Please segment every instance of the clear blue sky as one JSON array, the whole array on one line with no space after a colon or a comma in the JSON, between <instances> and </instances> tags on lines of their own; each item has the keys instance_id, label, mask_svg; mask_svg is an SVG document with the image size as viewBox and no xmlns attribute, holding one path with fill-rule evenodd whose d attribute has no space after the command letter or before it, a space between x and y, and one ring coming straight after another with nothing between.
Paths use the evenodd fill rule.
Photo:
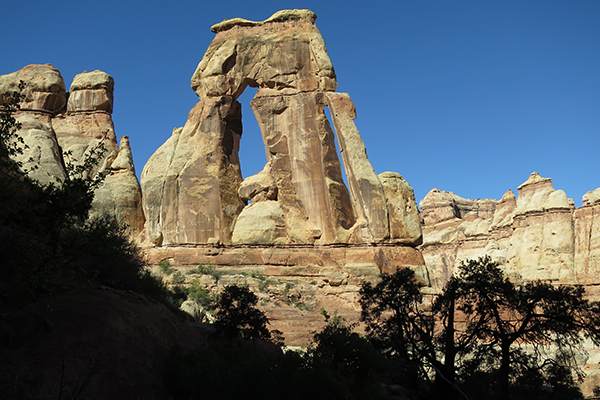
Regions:
<instances>
[{"instance_id":1,"label":"clear blue sky","mask_svg":"<svg viewBox=\"0 0 600 400\"><path fill-rule=\"evenodd\" d=\"M2 6L2 52L0 74L10 73L32 63L51 63L60 70L68 87L76 73L100 69L115 77L115 103L113 117L117 134L130 136L138 176L150 155L171 135L172 128L184 125L188 112L199 99L189 86L191 76L214 36L209 27L226 18L240 17L262 21L280 9L307 8L314 11L338 78L338 91L349 93L357 108L356 123L365 142L370 160L377 172L394 171L401 173L413 187L419 201L434 187L468 198L500 198L507 189L515 189L534 171L553 179L555 188L564 190L580 206L583 193L600 187L600 0L406 1L176 1L30 1L10 1ZM265 163L264 152L249 102L254 93L246 92L241 98L243 109L242 169L244 177L260 171Z\"/></svg>"}]
</instances>

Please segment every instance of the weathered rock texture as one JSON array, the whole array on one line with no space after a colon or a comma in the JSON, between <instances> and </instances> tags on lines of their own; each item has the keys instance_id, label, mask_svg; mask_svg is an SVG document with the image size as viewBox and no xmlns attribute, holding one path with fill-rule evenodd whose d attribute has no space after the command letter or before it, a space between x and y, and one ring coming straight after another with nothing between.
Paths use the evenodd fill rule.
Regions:
<instances>
[{"instance_id":1,"label":"weathered rock texture","mask_svg":"<svg viewBox=\"0 0 600 400\"><path fill-rule=\"evenodd\" d=\"M311 339L311 333L322 326L321 306L332 313L336 310L350 321L357 321L359 316L358 293L361 281L377 281L381 272L393 272L400 267L412 267L425 285L430 284L423 258L415 247L421 243L422 235L413 190L398 173L376 174L367 157L365 146L354 123L356 112L348 94L335 92L337 85L336 77L323 40L315 24L316 15L309 10L289 10L276 13L266 21L256 22L239 19L227 20L212 27L216 35L191 79L192 88L202 100L191 110L185 127L174 129L173 134L148 161L141 175L146 220L147 258L153 266L166 259L181 272L193 273L199 264L210 264L222 275L219 279L203 276L195 279L211 291L225 284L247 284L260 293L262 307L270 319L271 327L283 331L288 345L307 345ZM238 151L242 134L241 107L236 100L247 86L259 88L250 104L261 131L267 159L264 169L258 174L242 179ZM326 106L330 109L335 132L325 113ZM336 141L343 159L343 169L336 148ZM344 171L348 182L348 188L343 179Z\"/></svg>"},{"instance_id":2,"label":"weathered rock texture","mask_svg":"<svg viewBox=\"0 0 600 400\"><path fill-rule=\"evenodd\" d=\"M399 267L408 267L414 270L421 284L429 285L429 277L422 256L419 251L411 247L387 244L379 246L214 246L207 245L177 247L173 246L154 247L146 250L148 262L155 266L162 260L168 260L173 268L183 273L188 284L193 281L212 291L217 291L223 286L231 284L248 285L260 298L260 307L268 315L271 329L278 329L284 333L286 345L305 346L311 342L312 332L320 330L325 323L320 311L322 307L332 314L335 310L349 322L358 322L361 309L358 302L360 285L363 281L378 282L381 272L392 273ZM206 272L196 272L198 265L211 266L215 268L213 276Z\"/></svg>"},{"instance_id":3,"label":"weathered rock texture","mask_svg":"<svg viewBox=\"0 0 600 400\"><path fill-rule=\"evenodd\" d=\"M97 190L92 210L93 215L107 214L128 225L130 234L136 236L143 231L144 219L141 201L141 190L134 170L128 138L122 136L120 149L117 143L111 116L112 110L114 81L112 77L102 71L85 72L75 77L70 89L70 93L66 93L64 81L58 70L50 64L42 65L31 65L11 74L0 76L0 101L7 92L17 91L20 80L26 82L25 99L16 118L23 125L18 134L22 136L28 148L17 158L29 172L29 176L44 184L63 182L67 175L65 165L81 163L101 142L107 151L90 174L94 174L108 170L113 172Z\"/></svg>"},{"instance_id":4,"label":"weathered rock texture","mask_svg":"<svg viewBox=\"0 0 600 400\"><path fill-rule=\"evenodd\" d=\"M462 260L474 259L487 255L499 263L511 278L523 282L540 279L560 284L583 285L590 300L600 300L600 188L585 194L583 198L583 206L576 209L572 200L561 190L554 190L551 179L541 177L534 171L527 181L518 187L518 197L510 190L499 200L468 200L449 192L432 189L420 203L423 228L423 244L420 249L425 259L433 291L440 291ZM600 349L587 342L586 349L590 354L579 360L587 376L582 386L585 396L591 396L594 387L600 383Z\"/></svg>"},{"instance_id":5,"label":"weathered rock texture","mask_svg":"<svg viewBox=\"0 0 600 400\"><path fill-rule=\"evenodd\" d=\"M384 185L373 169L367 157L365 147L353 121L356 115L349 95L334 92L337 86L336 76L321 36L315 24L316 15L308 10L279 11L266 21L256 22L239 19L227 20L212 27L216 35L192 77L192 87L202 100L191 111L186 125L181 129L175 129L172 136L148 161L142 174L147 237L153 245L199 245L220 243L227 245L326 245L396 243L412 246L420 244L421 233L413 191L400 175L386 176ZM242 181L238 156L241 133L241 108L236 99L248 85L259 88L251 105L261 130L268 162L261 174ZM344 184L342 168L336 149L336 135L350 188ZM336 133L331 127L325 113L325 106L330 108Z\"/></svg>"},{"instance_id":6,"label":"weathered rock texture","mask_svg":"<svg viewBox=\"0 0 600 400\"><path fill-rule=\"evenodd\" d=\"M424 242L420 249L423 254L435 288L440 290L461 261L487 255L502 265L509 274L524 281L539 279L553 281L558 283L591 285L588 293L595 295L594 285L600 284L600 208L599 189L585 195L582 207L576 209L572 200L561 190L554 190L551 179L540 177L535 171L524 184L520 185L517 198L510 189L500 201L488 199L480 200L466 200L452 193L434 189L420 202L424 236Z\"/></svg>"}]
</instances>

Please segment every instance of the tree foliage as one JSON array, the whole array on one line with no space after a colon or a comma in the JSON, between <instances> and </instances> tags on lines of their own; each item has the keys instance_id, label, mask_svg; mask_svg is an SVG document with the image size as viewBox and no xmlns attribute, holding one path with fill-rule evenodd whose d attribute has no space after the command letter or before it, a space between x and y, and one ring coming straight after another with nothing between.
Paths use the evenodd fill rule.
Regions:
<instances>
[{"instance_id":1,"label":"tree foliage","mask_svg":"<svg viewBox=\"0 0 600 400\"><path fill-rule=\"evenodd\" d=\"M462 263L441 294L425 303L412 270L402 269L392 275L383 275L381 282L376 285L365 283L361 290L362 320L366 323L368 336L389 356L399 363L404 385L415 386L417 381L425 382L437 398L468 398L468 393L484 398L509 399L511 395L520 398L523 393L544 393L543 398L578 398L576 380L582 376L575 357L583 351L583 341L587 338L598 344L600 333L598 305L585 299L583 287L556 286L546 282L536 281L520 285L509 280L496 263L487 258Z\"/></svg>"},{"instance_id":2,"label":"tree foliage","mask_svg":"<svg viewBox=\"0 0 600 400\"><path fill-rule=\"evenodd\" d=\"M22 166L18 163L10 160L10 158L23 153L24 143L23 138L18 135L17 131L21 128L21 124L15 119L15 114L20 108L20 103L25 96L22 93L25 87L25 83L20 81L17 91L5 94L2 99L0 106L0 166L5 174L8 169L14 169Z\"/></svg>"},{"instance_id":3,"label":"tree foliage","mask_svg":"<svg viewBox=\"0 0 600 400\"><path fill-rule=\"evenodd\" d=\"M244 286L228 285L223 290L219 297L216 307L215 320L224 327L226 336L231 338L240 337L246 340L255 340L274 341L279 344L282 340L280 331L271 332L268 328L269 321L265 314L256 307L258 300L257 296L248 288Z\"/></svg>"},{"instance_id":4,"label":"tree foliage","mask_svg":"<svg viewBox=\"0 0 600 400\"><path fill-rule=\"evenodd\" d=\"M106 151L102 143L90 151L84 159L77 162L68 162L69 155L65 154L67 161L65 165L66 177L62 180L43 185L29 177L20 163L14 161L13 157L22 154L25 146L18 132L20 125L15 117L22 99L23 83L18 91L4 96L0 112L0 252L0 303L22 303L77 286L95 284L109 285L114 287L145 291L161 296L164 290L144 269L144 264L136 247L126 235L124 229L109 218L100 217L90 220L89 215L95 191L110 171L93 173Z\"/></svg>"}]
</instances>

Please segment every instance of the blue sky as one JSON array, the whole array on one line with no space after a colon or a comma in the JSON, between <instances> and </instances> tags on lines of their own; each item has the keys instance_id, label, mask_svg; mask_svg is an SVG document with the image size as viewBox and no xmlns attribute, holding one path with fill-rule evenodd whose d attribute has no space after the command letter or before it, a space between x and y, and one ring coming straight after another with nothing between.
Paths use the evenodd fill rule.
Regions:
<instances>
[{"instance_id":1,"label":"blue sky","mask_svg":"<svg viewBox=\"0 0 600 400\"><path fill-rule=\"evenodd\" d=\"M600 0L406 1L186 1L44 1L10 2L2 7L2 52L0 74L13 72L31 63L51 63L60 70L68 87L76 73L101 69L115 78L115 103L113 117L117 134L130 136L138 176L150 155L170 136L173 128L184 125L188 112L198 100L190 85L190 78L214 36L209 27L226 18L239 17L262 21L280 9L309 8L318 15L317 21L338 77L338 91L349 93L357 109L356 123L365 142L370 160L377 172L392 171L401 173L413 187L418 201L434 187L468 198L500 198L507 189L515 189L534 171L553 179L555 189L562 189L580 206L583 193L600 187ZM241 156L244 177L260 171L265 163L264 151L249 102L254 93L247 90L242 97L244 131Z\"/></svg>"}]
</instances>

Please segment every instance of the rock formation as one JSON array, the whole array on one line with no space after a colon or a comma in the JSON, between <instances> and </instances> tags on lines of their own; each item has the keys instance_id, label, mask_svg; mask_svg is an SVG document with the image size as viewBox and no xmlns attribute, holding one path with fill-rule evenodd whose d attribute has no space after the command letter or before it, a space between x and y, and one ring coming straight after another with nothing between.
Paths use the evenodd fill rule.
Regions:
<instances>
[{"instance_id":1,"label":"rock formation","mask_svg":"<svg viewBox=\"0 0 600 400\"><path fill-rule=\"evenodd\" d=\"M52 125L52 120L57 113L65 112L67 98L64 81L58 70L47 63L46 65L29 65L18 71L7 75L0 76L0 96L4 99L4 94L18 90L19 81L26 83L25 97L21 104L21 110L15 118L23 125L19 133L28 148L20 155L14 158L23 163L23 168L29 170L31 177L45 184L55 182L57 178L63 180L65 176L61 152Z\"/></svg>"},{"instance_id":2,"label":"rock formation","mask_svg":"<svg viewBox=\"0 0 600 400\"><path fill-rule=\"evenodd\" d=\"M462 260L478 258L487 255L499 263L511 279L522 282L540 279L559 284L584 285L587 297L593 300L600 300L600 188L584 194L582 207L575 209L574 202L561 190L554 190L551 179L541 177L534 171L526 182L519 186L517 196L510 190L499 200L486 199L470 200L462 198L451 192L432 189L420 203L423 228L423 243L420 249L425 259L433 291L439 292ZM590 397L594 387L600 383L600 349L587 341L586 348L589 354L579 360L587 376L581 387L585 395Z\"/></svg>"},{"instance_id":3,"label":"rock formation","mask_svg":"<svg viewBox=\"0 0 600 400\"><path fill-rule=\"evenodd\" d=\"M122 137L120 149L117 143L111 116L112 111L114 82L112 77L102 71L85 72L76 76L68 94L62 77L57 69L50 64L42 65L29 65L16 72L0 77L0 100L5 93L16 91L20 80L25 82L25 99L16 118L23 125L19 132L28 147L17 159L23 162L24 168L30 170L29 175L43 184L63 182L67 175L65 165L82 163L88 154L101 143L107 151L90 173L94 174L110 169L112 173L97 190L92 209L93 215L107 214L128 225L130 234L134 236L142 232L144 224L140 188L135 172L127 136Z\"/></svg>"},{"instance_id":4,"label":"rock formation","mask_svg":"<svg viewBox=\"0 0 600 400\"><path fill-rule=\"evenodd\" d=\"M412 267L425 285L430 283L422 256L415 248L423 240L413 188L398 174L389 172L377 175L367 157L365 146L354 123L356 112L348 94L335 92L337 85L336 76L322 37L315 24L316 15L308 10L279 11L266 21L256 22L235 18L212 26L216 35L192 76L191 85L201 100L191 111L184 127L174 129L171 136L148 161L141 176L146 222L147 258L153 266L165 259L182 272L193 272L199 264L214 266L221 274L218 280L205 275L198 278L187 274L186 283L197 278L210 291L230 283L247 284L258 292L272 328L284 331L287 345L307 345L312 333L322 325L321 306L356 322L359 314L358 293L361 282L378 280L380 272L393 272L399 267ZM242 180L238 151L242 134L241 107L237 99L247 86L259 88L250 104L261 131L268 162L260 173ZM325 107L331 111L332 124L326 116ZM336 148L336 141L342 156L343 169Z\"/></svg>"},{"instance_id":5,"label":"rock formation","mask_svg":"<svg viewBox=\"0 0 600 400\"><path fill-rule=\"evenodd\" d=\"M279 11L266 21L254 22L237 18L212 26L216 35L191 79L192 87L202 100L192 109L185 127L174 130L172 137L150 158L142 174L142 186L145 199L146 231L153 245L223 244L228 245L315 245L396 243L414 246L420 243L421 235L414 193L400 175L379 178L367 158L365 147L353 121L356 115L348 94L334 92L337 86L336 76L321 36L315 24L316 15L308 10ZM238 156L239 143L242 134L241 108L236 99L247 86L259 87L251 105L261 130L268 162L261 174L242 180ZM341 164L336 151L336 135L350 189L344 183ZM331 127L324 108L329 106L336 132Z\"/></svg>"},{"instance_id":6,"label":"rock formation","mask_svg":"<svg viewBox=\"0 0 600 400\"><path fill-rule=\"evenodd\" d=\"M488 255L503 265L506 271L516 279L527 281L536 279L549 280L558 283L592 285L600 284L600 208L599 189L585 195L582 207L576 209L572 200L568 199L564 191L554 189L550 178L540 177L535 171L520 187L517 198L510 189L500 201L488 199L482 200L466 200L452 193L434 189L420 202L424 236L424 243L420 248L423 254L435 288L439 291L460 261Z\"/></svg>"},{"instance_id":7,"label":"rock formation","mask_svg":"<svg viewBox=\"0 0 600 400\"><path fill-rule=\"evenodd\" d=\"M229 277L219 282L246 283L249 273L263 275L264 309L270 315L273 327L285 331L289 344L307 344L315 327L323 321L318 312L322 306L356 321L359 313L357 299L360 282L377 280L381 272L392 272L401 267L412 267L425 286L430 283L422 255L415 248L423 239L413 190L400 174L387 172L377 176L367 156L365 146L355 125L356 111L348 94L335 92L338 83L321 34L315 25L316 15L308 10L289 10L276 13L266 21L254 22L236 18L212 26L216 35L191 78L191 86L201 99L191 110L184 127L174 129L172 135L151 157L141 173L141 193L136 178L127 136L118 147L112 119L114 80L101 70L77 74L67 94L61 74L51 65L34 65L0 78L0 94L16 89L20 78L27 82L27 97L19 116L24 128L19 132L31 147L21 159L33 158L36 179L45 184L66 179L65 163L81 163L101 142L107 150L92 174L110 169L112 173L97 190L92 210L97 214L109 214L129 225L131 234L140 238L150 266L168 258L173 268L191 272L200 264L210 264ZM259 88L251 104L262 133L267 160L264 170L243 180L238 155L242 130L241 104L236 100L247 86ZM326 116L325 108L330 109L332 124ZM289 304L304 304L302 311ZM342 155L343 167L336 146Z\"/></svg>"}]
</instances>

